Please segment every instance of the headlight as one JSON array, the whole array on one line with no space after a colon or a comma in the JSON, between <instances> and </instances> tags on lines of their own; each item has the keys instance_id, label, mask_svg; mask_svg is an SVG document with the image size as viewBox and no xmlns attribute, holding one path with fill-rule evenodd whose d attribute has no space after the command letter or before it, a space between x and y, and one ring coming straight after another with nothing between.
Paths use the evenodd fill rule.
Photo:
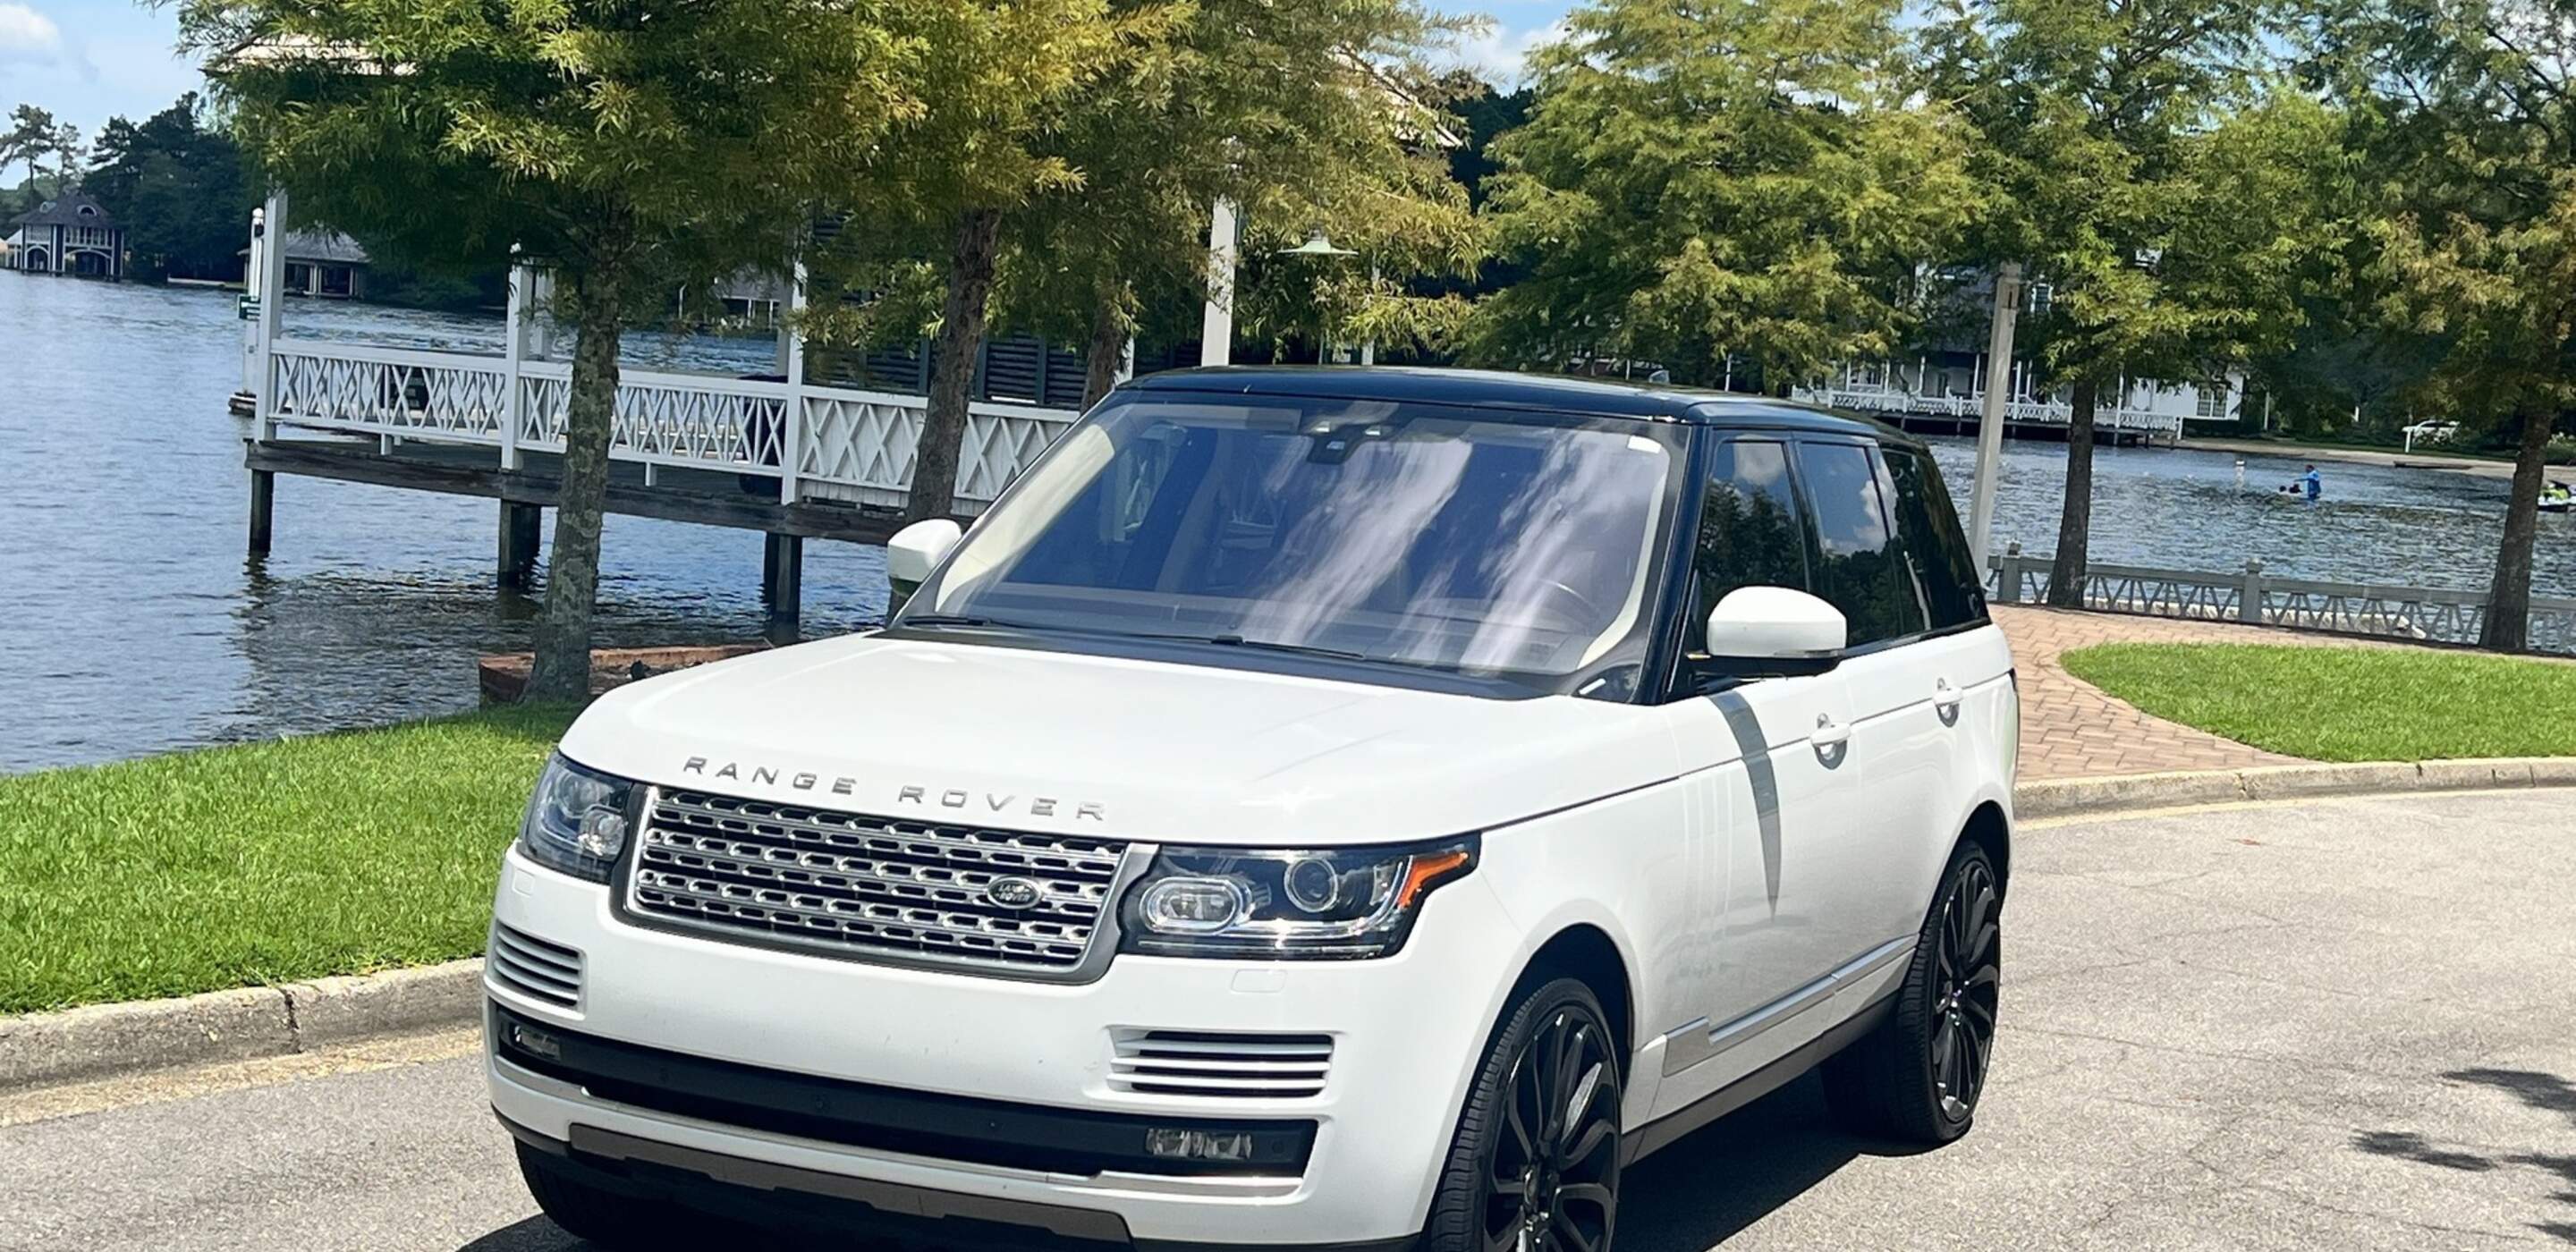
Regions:
<instances>
[{"instance_id":1,"label":"headlight","mask_svg":"<svg viewBox=\"0 0 2576 1252\"><path fill-rule=\"evenodd\" d=\"M1480 843L1473 835L1426 844L1291 851L1203 848L1166 848L1128 893L1122 907L1123 951L1158 955L1287 958L1363 958L1390 955L1401 946L1429 892L1473 870Z\"/></svg>"},{"instance_id":2,"label":"headlight","mask_svg":"<svg viewBox=\"0 0 2576 1252\"><path fill-rule=\"evenodd\" d=\"M632 820L632 782L583 769L557 754L551 757L536 786L523 820L518 844L525 854L540 864L583 879L605 883L626 842Z\"/></svg>"}]
</instances>

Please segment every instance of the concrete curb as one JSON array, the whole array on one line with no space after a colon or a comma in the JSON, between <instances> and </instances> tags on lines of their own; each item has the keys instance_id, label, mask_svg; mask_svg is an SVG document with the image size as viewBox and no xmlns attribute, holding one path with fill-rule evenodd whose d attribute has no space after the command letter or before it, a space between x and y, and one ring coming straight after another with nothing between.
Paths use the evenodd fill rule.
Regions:
<instances>
[{"instance_id":1,"label":"concrete curb","mask_svg":"<svg viewBox=\"0 0 2576 1252\"><path fill-rule=\"evenodd\" d=\"M480 958L371 975L214 992L173 999L90 1006L52 1013L0 1018L0 1092L116 1077L148 1071L285 1055L377 1037L462 1027L474 1024L482 1001Z\"/></svg>"},{"instance_id":2,"label":"concrete curb","mask_svg":"<svg viewBox=\"0 0 2576 1252\"><path fill-rule=\"evenodd\" d=\"M478 1020L483 999L480 958L435 966L16 1017L0 1017L0 1093L196 1065L286 1055L374 1038L468 1027ZM2016 790L2016 813L2024 820L2135 810L2327 796L2576 786L2576 758L2512 758L2415 763L2290 765L2231 771L2184 772L2026 782Z\"/></svg>"},{"instance_id":3,"label":"concrete curb","mask_svg":"<svg viewBox=\"0 0 2576 1252\"><path fill-rule=\"evenodd\" d=\"M2300 764L2233 770L2176 772L2031 781L2016 787L2016 818L2025 820L2133 810L2333 796L2576 786L2576 758L2494 758L2392 763Z\"/></svg>"}]
</instances>

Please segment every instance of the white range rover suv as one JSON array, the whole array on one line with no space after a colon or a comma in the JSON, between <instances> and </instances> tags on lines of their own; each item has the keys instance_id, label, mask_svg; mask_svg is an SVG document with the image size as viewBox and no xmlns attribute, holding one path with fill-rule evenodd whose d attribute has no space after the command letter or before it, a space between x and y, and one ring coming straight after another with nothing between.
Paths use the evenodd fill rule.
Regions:
<instances>
[{"instance_id":1,"label":"white range rover suv","mask_svg":"<svg viewBox=\"0 0 2576 1252\"><path fill-rule=\"evenodd\" d=\"M1821 1062L1836 1110L1874 1133L1937 1144L1969 1128L1994 1035L2018 720L2011 662L1934 464L1921 446L1878 425L1760 398L1450 371L1250 369L1159 374L1121 388L1064 437L970 529L920 522L890 545L889 573L915 588L887 628L662 676L601 698L564 737L502 870L487 964L490 1095L541 1207L569 1230L611 1248L654 1245L688 1209L778 1226L1017 1248L1085 1241L1158 1249L1609 1249L1626 1165Z\"/></svg>"}]
</instances>

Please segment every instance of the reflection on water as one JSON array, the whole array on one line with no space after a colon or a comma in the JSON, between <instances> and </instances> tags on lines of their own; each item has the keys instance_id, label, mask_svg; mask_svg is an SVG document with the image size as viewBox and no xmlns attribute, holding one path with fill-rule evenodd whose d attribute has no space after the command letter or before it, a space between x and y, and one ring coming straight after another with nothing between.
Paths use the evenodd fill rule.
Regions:
<instances>
[{"instance_id":1,"label":"reflection on water","mask_svg":"<svg viewBox=\"0 0 2576 1252\"><path fill-rule=\"evenodd\" d=\"M0 709L0 772L108 760L190 745L371 723L471 706L475 653L526 647L534 604L492 589L496 504L294 477L279 480L275 552L260 565L244 562L243 424L226 416L225 399L240 383L239 328L229 293L97 284L0 272L0 474ZM2242 488L2229 455L2105 449L2098 458L2094 553L2102 561L2226 570L2256 556L2275 574L2475 588L2484 584L2503 508L2503 483L2453 474L2328 465L2323 504L2279 500L2271 490L2301 469L2289 459L2253 458ZM617 516L608 520L602 588L602 642L611 644L714 642L760 635L758 534ZM499 351L498 321L297 300L286 311L290 333L434 348ZM842 632L882 616L884 587L879 549L819 542L807 545L806 630ZM2012 445L1996 536L2038 552L2054 547L2062 445ZM624 355L635 366L742 374L771 368L766 343L635 336ZM2568 517L2543 517L2537 584L2547 594L2576 594ZM1936 451L1964 506L1972 448L1944 440Z\"/></svg>"},{"instance_id":2,"label":"reflection on water","mask_svg":"<svg viewBox=\"0 0 2576 1252\"><path fill-rule=\"evenodd\" d=\"M257 566L243 559L247 480L240 456L247 425L226 416L225 399L239 384L238 325L229 293L109 285L0 272L0 324L13 328L0 362L0 572L0 772L114 759L190 745L350 726L471 707L475 653L527 647L534 603L493 591L496 503L293 477L279 479L274 554ZM604 644L739 641L761 635L759 534L615 516L608 520L602 590ZM422 346L498 350L497 321L297 300L287 307L289 332ZM882 617L884 587L879 549L809 542L804 591L808 634L845 631ZM626 355L645 367L750 372L768 367L766 344L698 342L681 352L642 336Z\"/></svg>"},{"instance_id":3,"label":"reflection on water","mask_svg":"<svg viewBox=\"0 0 2576 1252\"><path fill-rule=\"evenodd\" d=\"M2286 457L2168 449L2097 449L2090 554L2095 562L2208 571L2240 571L2247 559L2260 560L2268 574L2324 580L2477 590L2487 586L2499 540L2509 484L2498 478L2382 466L2320 463L2325 497L2313 504L2277 491L2304 471L2306 462ZM2008 443L1993 543L2020 542L2029 553L2048 554L2056 547L2065 451L2064 444ZM2535 557L2536 594L2576 595L2576 517L2543 514ZM1935 439L1935 453L1962 511L1967 508L1975 455L1971 439ZM2244 460L2244 484L2238 485L2238 460Z\"/></svg>"}]
</instances>

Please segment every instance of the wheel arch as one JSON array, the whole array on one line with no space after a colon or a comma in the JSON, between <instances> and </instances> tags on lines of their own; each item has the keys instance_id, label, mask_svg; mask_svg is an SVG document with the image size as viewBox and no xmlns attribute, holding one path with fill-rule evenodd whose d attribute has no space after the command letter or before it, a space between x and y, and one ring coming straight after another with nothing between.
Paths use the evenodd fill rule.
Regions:
<instances>
[{"instance_id":1,"label":"wheel arch","mask_svg":"<svg viewBox=\"0 0 2576 1252\"><path fill-rule=\"evenodd\" d=\"M1534 951L1504 1001L1505 1011L1530 991L1558 977L1572 977L1587 984L1601 1002L1615 1035L1616 1053L1624 1066L1632 1059L1637 1042L1635 983L1620 948L1606 931L1589 922L1573 922L1562 926Z\"/></svg>"},{"instance_id":2,"label":"wheel arch","mask_svg":"<svg viewBox=\"0 0 2576 1252\"><path fill-rule=\"evenodd\" d=\"M1954 856L1958 848L1972 844L1982 849L1994 866L1999 894L2009 894L2011 847L2010 819L2000 803L1990 799L1982 802L1969 814L1952 849Z\"/></svg>"}]
</instances>

